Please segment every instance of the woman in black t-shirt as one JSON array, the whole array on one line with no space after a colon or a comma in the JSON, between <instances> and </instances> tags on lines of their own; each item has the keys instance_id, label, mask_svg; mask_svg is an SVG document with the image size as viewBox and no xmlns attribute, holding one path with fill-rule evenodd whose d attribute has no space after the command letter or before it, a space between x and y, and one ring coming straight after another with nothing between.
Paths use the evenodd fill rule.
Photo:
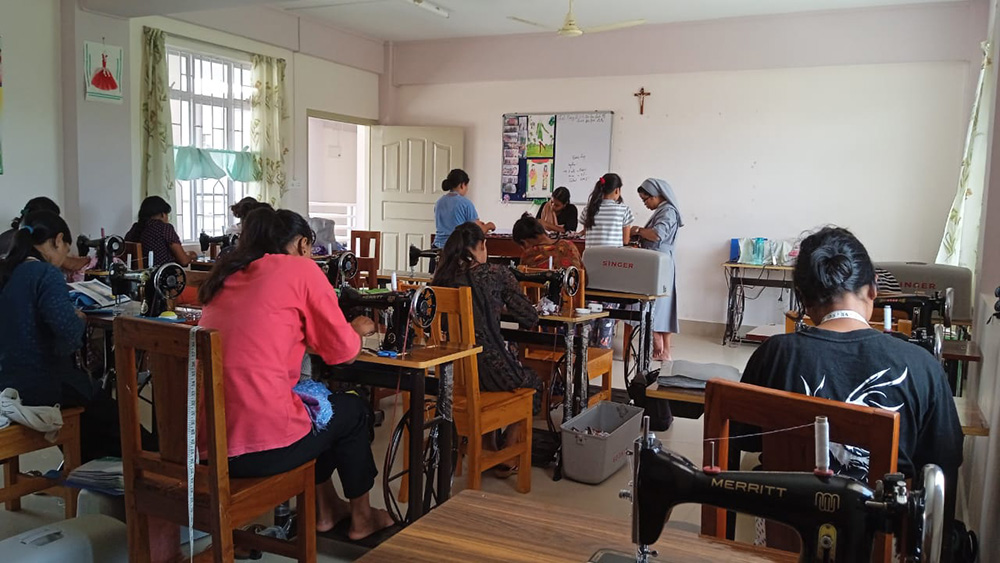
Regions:
<instances>
[{"instance_id":1,"label":"woman in black t-shirt","mask_svg":"<svg viewBox=\"0 0 1000 563\"><path fill-rule=\"evenodd\" d=\"M553 191L551 199L542 206L536 215L536 219L540 221L547 231L561 233L571 233L577 230L579 213L575 205L570 203L570 191L564 187L558 187Z\"/></svg>"},{"instance_id":2,"label":"woman in black t-shirt","mask_svg":"<svg viewBox=\"0 0 1000 563\"><path fill-rule=\"evenodd\" d=\"M962 459L963 435L948 382L939 362L921 347L872 329L869 323L877 290L875 269L865 247L847 229L827 227L802 241L793 276L796 290L810 317L819 323L800 332L772 337L757 349L749 361L742 377L743 382L866 406L900 412L900 426L898 468L908 477L914 478L925 464L936 464L943 469L952 491ZM868 473L868 451L835 444L831 452L831 468L837 472L865 481Z\"/></svg>"}]
</instances>

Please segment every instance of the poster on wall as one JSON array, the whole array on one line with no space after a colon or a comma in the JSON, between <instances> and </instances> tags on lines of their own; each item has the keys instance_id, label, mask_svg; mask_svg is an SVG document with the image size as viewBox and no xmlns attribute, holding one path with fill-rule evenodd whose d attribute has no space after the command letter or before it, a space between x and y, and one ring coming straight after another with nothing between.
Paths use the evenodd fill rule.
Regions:
<instances>
[{"instance_id":1,"label":"poster on wall","mask_svg":"<svg viewBox=\"0 0 1000 563\"><path fill-rule=\"evenodd\" d=\"M553 159L529 159L527 162L527 187L525 193L526 199L541 199L548 198L552 191L553 167Z\"/></svg>"},{"instance_id":2,"label":"poster on wall","mask_svg":"<svg viewBox=\"0 0 1000 563\"><path fill-rule=\"evenodd\" d=\"M519 114L504 114L503 119L503 156L501 164L501 197L504 202L522 202L548 198L551 192L554 173L555 134L556 118L554 114L539 115Z\"/></svg>"},{"instance_id":3,"label":"poster on wall","mask_svg":"<svg viewBox=\"0 0 1000 563\"><path fill-rule=\"evenodd\" d=\"M95 42L84 41L84 71L86 82L85 99L117 103L121 103L123 98L122 89L123 48Z\"/></svg>"},{"instance_id":4,"label":"poster on wall","mask_svg":"<svg viewBox=\"0 0 1000 563\"><path fill-rule=\"evenodd\" d=\"M554 149L556 118L556 115L528 115L527 134L527 144L526 157L533 158L545 157L550 158L554 156Z\"/></svg>"},{"instance_id":5,"label":"poster on wall","mask_svg":"<svg viewBox=\"0 0 1000 563\"><path fill-rule=\"evenodd\" d=\"M3 60L2 41L2 37L0 37L0 175L2 175L4 170L3 163Z\"/></svg>"}]
</instances>

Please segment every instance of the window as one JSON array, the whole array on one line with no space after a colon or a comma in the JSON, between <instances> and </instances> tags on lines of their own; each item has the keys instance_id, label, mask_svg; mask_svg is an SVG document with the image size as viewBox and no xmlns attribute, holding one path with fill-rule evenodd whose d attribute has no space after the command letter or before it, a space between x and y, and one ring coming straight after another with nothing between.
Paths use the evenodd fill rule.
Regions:
<instances>
[{"instance_id":1,"label":"window","mask_svg":"<svg viewBox=\"0 0 1000 563\"><path fill-rule=\"evenodd\" d=\"M167 51L171 112L174 145L226 151L238 151L250 144L251 107L250 100L253 90L250 62L204 54L168 46ZM247 193L247 184L224 177L217 180L213 179L176 181L177 205L176 210L178 234L185 241L196 241L201 232L214 236L224 234L228 225L233 223L230 207Z\"/></svg>"}]
</instances>

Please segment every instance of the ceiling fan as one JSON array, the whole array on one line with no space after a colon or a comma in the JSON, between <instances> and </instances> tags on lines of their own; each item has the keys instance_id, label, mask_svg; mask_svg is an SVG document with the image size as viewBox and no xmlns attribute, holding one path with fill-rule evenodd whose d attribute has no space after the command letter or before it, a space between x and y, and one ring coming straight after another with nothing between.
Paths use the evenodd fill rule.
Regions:
<instances>
[{"instance_id":1,"label":"ceiling fan","mask_svg":"<svg viewBox=\"0 0 1000 563\"><path fill-rule=\"evenodd\" d=\"M586 33L594 33L622 29L641 25L645 23L645 19L629 20L605 25L586 28L580 28L578 25L574 15L573 8L574 0L569 0L569 9L566 15L562 27L555 30L558 35L565 37L578 37ZM510 20L529 25L549 30L554 30L551 26L541 24L522 18L514 16L507 16Z\"/></svg>"}]
</instances>

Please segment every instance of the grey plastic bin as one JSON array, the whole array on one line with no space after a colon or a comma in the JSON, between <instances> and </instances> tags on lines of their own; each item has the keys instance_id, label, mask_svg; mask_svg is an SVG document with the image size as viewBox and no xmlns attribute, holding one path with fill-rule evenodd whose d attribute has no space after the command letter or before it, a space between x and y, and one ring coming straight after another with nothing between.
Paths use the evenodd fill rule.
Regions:
<instances>
[{"instance_id":1,"label":"grey plastic bin","mask_svg":"<svg viewBox=\"0 0 1000 563\"><path fill-rule=\"evenodd\" d=\"M641 432L642 408L608 401L603 401L566 422L561 425L561 437L564 475L575 481L591 484L599 484L623 467L627 462L626 452L632 448L635 440ZM607 436L589 435L585 432L588 427L609 433Z\"/></svg>"}]
</instances>

